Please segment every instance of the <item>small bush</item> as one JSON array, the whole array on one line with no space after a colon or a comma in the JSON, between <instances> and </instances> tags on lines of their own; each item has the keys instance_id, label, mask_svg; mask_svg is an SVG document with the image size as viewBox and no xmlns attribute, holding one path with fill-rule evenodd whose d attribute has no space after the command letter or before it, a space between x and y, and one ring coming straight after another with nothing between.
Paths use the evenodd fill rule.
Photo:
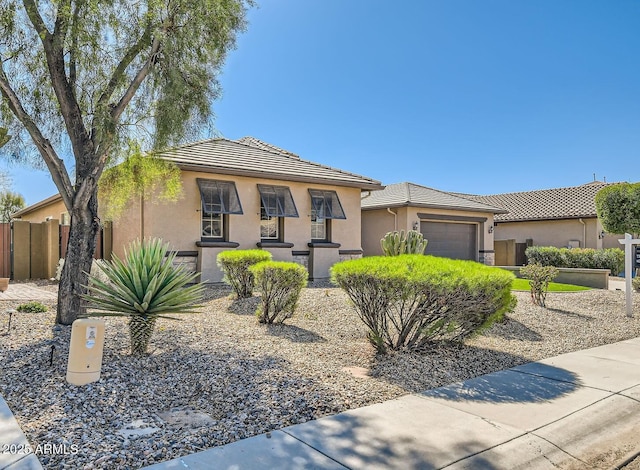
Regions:
<instances>
[{"instance_id":1,"label":"small bush","mask_svg":"<svg viewBox=\"0 0 640 470\"><path fill-rule=\"evenodd\" d=\"M261 303L256 312L260 322L269 324L276 323L281 323L292 316L296 307L301 290L306 286L309 272L302 266L293 262L271 261L263 261L248 268L255 278L255 282L261 293Z\"/></svg>"},{"instance_id":2,"label":"small bush","mask_svg":"<svg viewBox=\"0 0 640 470\"><path fill-rule=\"evenodd\" d=\"M539 264L530 264L520 269L520 273L525 279L529 279L532 302L545 308L545 302L549 284L559 273L558 269L552 266L543 266Z\"/></svg>"},{"instance_id":3,"label":"small bush","mask_svg":"<svg viewBox=\"0 0 640 470\"><path fill-rule=\"evenodd\" d=\"M351 299L360 318L367 326L369 340L380 353L403 348L422 349L433 339L460 340L488 326L515 307L515 300L510 291L513 273L485 266L475 262L454 260L421 255L402 255L391 257L370 257L338 263L331 268L332 281L343 289Z\"/></svg>"},{"instance_id":4,"label":"small bush","mask_svg":"<svg viewBox=\"0 0 640 470\"><path fill-rule=\"evenodd\" d=\"M615 276L623 270L624 262L624 252L618 248L613 248L602 250L597 250L589 248L565 248L533 246L527 248L525 253L529 264L538 264L542 266L554 266L560 268L610 269L611 275Z\"/></svg>"},{"instance_id":5,"label":"small bush","mask_svg":"<svg viewBox=\"0 0 640 470\"><path fill-rule=\"evenodd\" d=\"M17 307L17 311L19 312L34 313L38 313L45 312L49 309L47 306L39 302L35 301L31 301L20 305Z\"/></svg>"},{"instance_id":6,"label":"small bush","mask_svg":"<svg viewBox=\"0 0 640 470\"><path fill-rule=\"evenodd\" d=\"M635 277L632 281L632 285L634 289L638 292L640 292L640 277Z\"/></svg>"},{"instance_id":7,"label":"small bush","mask_svg":"<svg viewBox=\"0 0 640 470\"><path fill-rule=\"evenodd\" d=\"M217 258L217 263L224 273L224 281L230 285L238 298L247 298L252 296L254 285L254 277L249 268L251 266L260 262L271 260L272 254L265 250L255 249L249 250L234 250L224 251L219 254Z\"/></svg>"}]
</instances>

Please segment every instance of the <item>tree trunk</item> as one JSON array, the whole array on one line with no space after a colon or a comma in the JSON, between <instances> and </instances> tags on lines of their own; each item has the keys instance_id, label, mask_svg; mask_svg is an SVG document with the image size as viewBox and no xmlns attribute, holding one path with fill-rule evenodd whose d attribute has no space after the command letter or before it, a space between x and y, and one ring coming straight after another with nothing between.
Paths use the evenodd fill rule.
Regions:
<instances>
[{"instance_id":1,"label":"tree trunk","mask_svg":"<svg viewBox=\"0 0 640 470\"><path fill-rule=\"evenodd\" d=\"M97 186L90 191L91 195L88 201L82 201L76 196L71 215L71 224L65 261L60 280L58 294L58 303L56 323L66 325L70 325L82 313L86 312L86 307L80 295L86 292L87 283L92 261L100 228L100 221L97 214Z\"/></svg>"}]
</instances>

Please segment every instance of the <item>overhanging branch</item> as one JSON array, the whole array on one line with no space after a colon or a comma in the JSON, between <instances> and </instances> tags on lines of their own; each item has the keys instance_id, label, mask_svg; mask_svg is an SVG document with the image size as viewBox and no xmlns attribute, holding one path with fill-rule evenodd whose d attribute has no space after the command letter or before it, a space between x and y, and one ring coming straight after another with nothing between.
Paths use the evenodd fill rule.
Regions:
<instances>
[{"instance_id":1,"label":"overhanging branch","mask_svg":"<svg viewBox=\"0 0 640 470\"><path fill-rule=\"evenodd\" d=\"M46 164L66 206L68 210L72 207L73 195L74 190L64 163L58 156L54 148L44 136L29 114L25 110L19 98L11 86L5 73L4 69L0 66L0 91L5 99L6 99L10 109L16 117L24 126L31 137L39 152Z\"/></svg>"}]
</instances>

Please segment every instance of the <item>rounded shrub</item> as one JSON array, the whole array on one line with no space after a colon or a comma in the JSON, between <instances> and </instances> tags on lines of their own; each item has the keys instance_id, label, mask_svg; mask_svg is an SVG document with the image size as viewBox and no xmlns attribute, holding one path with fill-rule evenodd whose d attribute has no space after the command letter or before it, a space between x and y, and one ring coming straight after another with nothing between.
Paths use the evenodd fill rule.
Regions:
<instances>
[{"instance_id":1,"label":"rounded shrub","mask_svg":"<svg viewBox=\"0 0 640 470\"><path fill-rule=\"evenodd\" d=\"M238 298L247 298L252 296L254 285L254 277L248 267L258 263L271 260L272 254L266 250L256 249L249 250L230 250L219 253L217 257L217 263L224 273L224 281L231 286L234 292Z\"/></svg>"},{"instance_id":2,"label":"rounded shrub","mask_svg":"<svg viewBox=\"0 0 640 470\"><path fill-rule=\"evenodd\" d=\"M260 322L269 324L282 322L293 315L302 289L306 286L309 272L302 266L293 262L271 261L264 261L249 267L250 272L254 275L256 285L261 292L261 303L256 312Z\"/></svg>"},{"instance_id":3,"label":"rounded shrub","mask_svg":"<svg viewBox=\"0 0 640 470\"><path fill-rule=\"evenodd\" d=\"M611 248L603 250L597 250L590 248L564 248L533 246L527 248L525 253L529 264L535 264L543 266L552 266L566 268L609 269L612 275L616 276L623 270L624 262L624 252L618 248Z\"/></svg>"},{"instance_id":4,"label":"rounded shrub","mask_svg":"<svg viewBox=\"0 0 640 470\"><path fill-rule=\"evenodd\" d=\"M359 316L368 328L368 338L380 354L401 348L422 349L435 339L460 340L492 324L515 306L515 299L511 293L512 273L473 262L419 255L404 255L395 257L370 257L338 263L331 268L331 280L343 289L351 299Z\"/></svg>"}]
</instances>

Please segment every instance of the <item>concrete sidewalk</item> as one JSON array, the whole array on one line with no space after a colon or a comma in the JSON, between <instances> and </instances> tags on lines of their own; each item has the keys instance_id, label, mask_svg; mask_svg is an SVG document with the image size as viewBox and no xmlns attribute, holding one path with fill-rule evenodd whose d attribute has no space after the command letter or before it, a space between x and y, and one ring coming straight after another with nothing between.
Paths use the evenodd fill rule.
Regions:
<instances>
[{"instance_id":1,"label":"concrete sidewalk","mask_svg":"<svg viewBox=\"0 0 640 470\"><path fill-rule=\"evenodd\" d=\"M397 399L305 423L147 467L148 470L199 469L345 469L542 469L584 469L609 468L640 450L640 338L563 355L417 394L410 394Z\"/></svg>"}]
</instances>

